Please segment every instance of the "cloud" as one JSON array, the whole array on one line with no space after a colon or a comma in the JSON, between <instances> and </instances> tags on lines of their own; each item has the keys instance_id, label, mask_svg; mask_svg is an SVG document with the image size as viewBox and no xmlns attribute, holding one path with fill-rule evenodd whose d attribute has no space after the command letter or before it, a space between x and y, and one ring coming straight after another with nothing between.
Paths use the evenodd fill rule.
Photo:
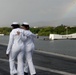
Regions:
<instances>
[{"instance_id":1,"label":"cloud","mask_svg":"<svg viewBox=\"0 0 76 75\"><path fill-rule=\"evenodd\" d=\"M48 21L46 22L51 21L49 22L54 21L57 23L57 24L60 23L55 21L57 21L63 18L63 13L64 15L65 10L69 3L70 3L74 0L0 0L0 24L6 26L8 26L12 23L10 22L16 21L20 22L20 23L24 21L27 21L31 23L37 22L41 21L39 22L44 21Z\"/></svg>"}]
</instances>

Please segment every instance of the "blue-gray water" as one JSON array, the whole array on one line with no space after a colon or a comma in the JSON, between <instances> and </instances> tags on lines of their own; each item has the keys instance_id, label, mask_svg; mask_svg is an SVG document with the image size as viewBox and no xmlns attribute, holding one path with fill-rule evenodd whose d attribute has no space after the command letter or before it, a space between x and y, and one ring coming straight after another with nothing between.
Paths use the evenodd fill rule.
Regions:
<instances>
[{"instance_id":1,"label":"blue-gray water","mask_svg":"<svg viewBox=\"0 0 76 75\"><path fill-rule=\"evenodd\" d=\"M76 40L56 40L52 41L48 40L43 40L43 37L42 37L38 39L35 39L36 50L37 49L45 51L57 53L66 55L75 56L76 56ZM8 36L0 36L0 43L3 43L7 44L8 42Z\"/></svg>"}]
</instances>

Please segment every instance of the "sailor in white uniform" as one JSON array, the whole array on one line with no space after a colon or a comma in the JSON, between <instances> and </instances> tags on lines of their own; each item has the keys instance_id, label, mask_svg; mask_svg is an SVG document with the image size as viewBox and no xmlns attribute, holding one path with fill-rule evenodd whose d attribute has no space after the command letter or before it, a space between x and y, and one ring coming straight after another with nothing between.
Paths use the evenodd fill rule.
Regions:
<instances>
[{"instance_id":1,"label":"sailor in white uniform","mask_svg":"<svg viewBox=\"0 0 76 75\"><path fill-rule=\"evenodd\" d=\"M35 51L34 39L36 36L36 35L32 33L29 29L29 24L25 22L22 24L22 28L25 30L25 34L27 37L27 39L25 43L25 60L26 58L25 62L24 73L24 75L28 75L28 70L29 70L31 75L36 75L36 71L33 63L32 56L34 49Z\"/></svg>"},{"instance_id":2,"label":"sailor in white uniform","mask_svg":"<svg viewBox=\"0 0 76 75\"><path fill-rule=\"evenodd\" d=\"M23 28L22 30L17 22L13 22L13 24L11 25L13 28L13 29L10 34L8 46L6 52L7 56L9 56L9 61L10 71L10 75L16 75L14 74L20 75L24 75L24 68L23 64L24 50L24 44L22 40L21 39L22 35L23 37ZM15 60L17 57L17 71L15 65ZM17 31L21 32L20 33L20 35L17 35ZM26 38L27 38L27 37L26 36Z\"/></svg>"}]
</instances>

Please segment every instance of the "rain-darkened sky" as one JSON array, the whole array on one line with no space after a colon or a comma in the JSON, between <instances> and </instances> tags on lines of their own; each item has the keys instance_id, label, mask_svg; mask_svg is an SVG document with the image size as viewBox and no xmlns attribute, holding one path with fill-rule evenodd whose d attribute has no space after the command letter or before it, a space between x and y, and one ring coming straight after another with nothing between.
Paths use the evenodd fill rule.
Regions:
<instances>
[{"instance_id":1,"label":"rain-darkened sky","mask_svg":"<svg viewBox=\"0 0 76 75\"><path fill-rule=\"evenodd\" d=\"M16 21L20 23L25 22L23 21L29 22L30 26L39 26L43 25L42 26L48 25L52 26L50 25L54 26L62 24L74 26L76 25L76 0L0 0L0 26L10 26L10 24L14 21Z\"/></svg>"}]
</instances>

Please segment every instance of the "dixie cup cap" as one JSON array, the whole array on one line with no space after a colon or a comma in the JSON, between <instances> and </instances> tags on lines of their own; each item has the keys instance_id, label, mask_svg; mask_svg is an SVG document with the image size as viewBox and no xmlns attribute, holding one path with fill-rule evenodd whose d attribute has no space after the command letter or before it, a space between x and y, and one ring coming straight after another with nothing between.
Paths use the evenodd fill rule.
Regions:
<instances>
[{"instance_id":1,"label":"dixie cup cap","mask_svg":"<svg viewBox=\"0 0 76 75\"><path fill-rule=\"evenodd\" d=\"M30 24L26 22L24 22L21 24L28 25Z\"/></svg>"},{"instance_id":2,"label":"dixie cup cap","mask_svg":"<svg viewBox=\"0 0 76 75\"><path fill-rule=\"evenodd\" d=\"M18 22L14 22L11 24L20 24Z\"/></svg>"}]
</instances>

